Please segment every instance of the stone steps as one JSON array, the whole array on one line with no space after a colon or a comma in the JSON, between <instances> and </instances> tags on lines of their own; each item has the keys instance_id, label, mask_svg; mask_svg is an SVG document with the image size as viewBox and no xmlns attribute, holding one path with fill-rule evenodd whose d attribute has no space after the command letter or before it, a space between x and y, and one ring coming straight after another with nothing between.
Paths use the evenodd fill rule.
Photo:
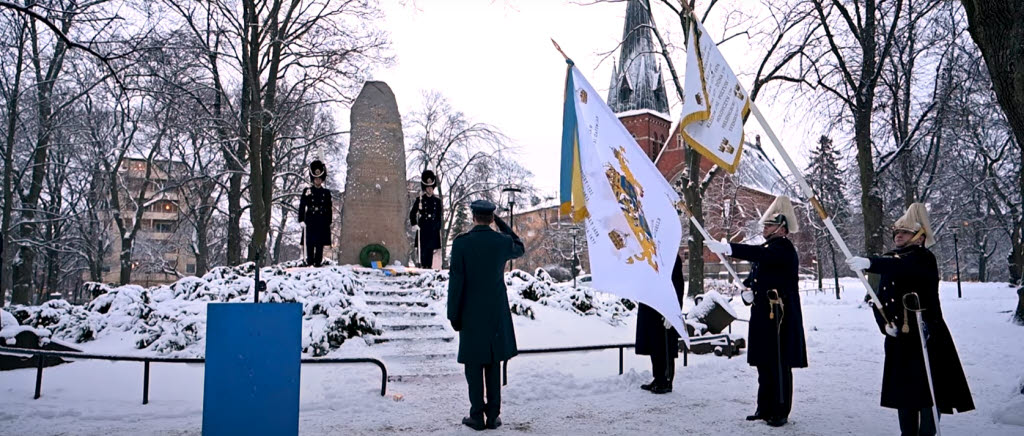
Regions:
<instances>
[{"instance_id":1,"label":"stone steps","mask_svg":"<svg viewBox=\"0 0 1024 436\"><path fill-rule=\"evenodd\" d=\"M421 288L417 283L421 281L419 276L400 276L390 277L372 274L366 274L358 278L362 286L361 292L364 302L377 318L377 327L382 330L382 334L368 338L388 368L388 379L392 381L463 375L463 369L457 362L457 350L456 333L449 329L443 301L437 301L430 298L431 288Z\"/></svg>"},{"instance_id":2,"label":"stone steps","mask_svg":"<svg viewBox=\"0 0 1024 436\"><path fill-rule=\"evenodd\" d=\"M401 331L395 332L385 331L383 335L373 337L372 341L377 344L388 342L416 342L425 343L448 342L454 342L455 336L446 332L419 332Z\"/></svg>"},{"instance_id":3,"label":"stone steps","mask_svg":"<svg viewBox=\"0 0 1024 436\"><path fill-rule=\"evenodd\" d=\"M408 288L404 289L368 289L363 291L366 296L381 297L396 296L394 297L409 296L417 296L428 293L430 291L420 288Z\"/></svg>"},{"instance_id":4,"label":"stone steps","mask_svg":"<svg viewBox=\"0 0 1024 436\"><path fill-rule=\"evenodd\" d=\"M426 307L430 306L430 302L412 299L395 299L391 298L385 299L372 299L368 298L363 301L368 305L375 306L413 306L426 308Z\"/></svg>"},{"instance_id":5,"label":"stone steps","mask_svg":"<svg viewBox=\"0 0 1024 436\"><path fill-rule=\"evenodd\" d=\"M435 317L439 315L438 311L430 308L412 307L405 307L385 306L379 305L371 308L371 312L380 317L397 317L426 318Z\"/></svg>"},{"instance_id":6,"label":"stone steps","mask_svg":"<svg viewBox=\"0 0 1024 436\"><path fill-rule=\"evenodd\" d=\"M432 330L437 330L441 331L446 330L446 323L433 317L429 318L422 318L411 319L404 317L392 318L378 319L380 322L378 326L383 330L392 331L414 330L421 331Z\"/></svg>"}]
</instances>

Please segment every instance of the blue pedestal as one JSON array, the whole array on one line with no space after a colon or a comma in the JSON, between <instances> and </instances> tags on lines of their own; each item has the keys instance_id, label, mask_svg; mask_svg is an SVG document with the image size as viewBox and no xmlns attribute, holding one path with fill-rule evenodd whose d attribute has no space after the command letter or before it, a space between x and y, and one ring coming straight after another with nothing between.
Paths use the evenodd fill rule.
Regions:
<instances>
[{"instance_id":1,"label":"blue pedestal","mask_svg":"<svg viewBox=\"0 0 1024 436\"><path fill-rule=\"evenodd\" d=\"M203 436L232 435L298 435L298 426L301 350L301 329L302 307L300 303L274 304L232 303L212 303L208 305L203 415Z\"/></svg>"}]
</instances>

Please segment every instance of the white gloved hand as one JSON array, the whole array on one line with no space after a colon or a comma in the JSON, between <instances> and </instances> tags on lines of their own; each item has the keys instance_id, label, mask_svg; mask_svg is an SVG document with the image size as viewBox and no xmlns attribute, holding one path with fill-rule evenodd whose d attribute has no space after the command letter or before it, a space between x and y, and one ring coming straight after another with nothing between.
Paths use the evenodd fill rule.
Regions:
<instances>
[{"instance_id":1,"label":"white gloved hand","mask_svg":"<svg viewBox=\"0 0 1024 436\"><path fill-rule=\"evenodd\" d=\"M299 222L300 227L303 229L307 228L306 227L306 223L303 221L304 222Z\"/></svg>"},{"instance_id":2,"label":"white gloved hand","mask_svg":"<svg viewBox=\"0 0 1024 436\"><path fill-rule=\"evenodd\" d=\"M667 331L673 328L672 324L669 322L667 318L663 318L663 325Z\"/></svg>"},{"instance_id":3,"label":"white gloved hand","mask_svg":"<svg viewBox=\"0 0 1024 436\"><path fill-rule=\"evenodd\" d=\"M894 324L890 323L885 326L885 330L887 335L893 337L897 337L898 330Z\"/></svg>"},{"instance_id":4,"label":"white gloved hand","mask_svg":"<svg viewBox=\"0 0 1024 436\"><path fill-rule=\"evenodd\" d=\"M417 225L413 225L411 228L413 232L415 232L419 230L419 226Z\"/></svg>"},{"instance_id":5,"label":"white gloved hand","mask_svg":"<svg viewBox=\"0 0 1024 436\"><path fill-rule=\"evenodd\" d=\"M751 305L753 303L754 299L754 293L750 290L749 289L742 292L741 293L741 298L743 302L747 305Z\"/></svg>"},{"instance_id":6,"label":"white gloved hand","mask_svg":"<svg viewBox=\"0 0 1024 436\"><path fill-rule=\"evenodd\" d=\"M850 268L855 271L861 271L870 268L871 264L870 259L862 257L854 256L849 258L845 262Z\"/></svg>"},{"instance_id":7,"label":"white gloved hand","mask_svg":"<svg viewBox=\"0 0 1024 436\"><path fill-rule=\"evenodd\" d=\"M723 237L722 241L706 240L705 239L704 243L708 248L711 251L718 254L727 256L732 254L731 246Z\"/></svg>"}]
</instances>

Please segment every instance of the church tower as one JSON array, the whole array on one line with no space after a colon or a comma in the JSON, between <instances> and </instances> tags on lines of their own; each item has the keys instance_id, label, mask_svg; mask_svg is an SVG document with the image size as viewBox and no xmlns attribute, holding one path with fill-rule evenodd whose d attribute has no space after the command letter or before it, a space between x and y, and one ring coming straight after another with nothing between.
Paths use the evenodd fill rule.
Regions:
<instances>
[{"instance_id":1,"label":"church tower","mask_svg":"<svg viewBox=\"0 0 1024 436\"><path fill-rule=\"evenodd\" d=\"M649 11L650 5L648 0L628 0L627 5L622 41L617 64L613 68L607 101L610 107L647 155L654 160L667 142L671 125L666 91L654 44Z\"/></svg>"}]
</instances>

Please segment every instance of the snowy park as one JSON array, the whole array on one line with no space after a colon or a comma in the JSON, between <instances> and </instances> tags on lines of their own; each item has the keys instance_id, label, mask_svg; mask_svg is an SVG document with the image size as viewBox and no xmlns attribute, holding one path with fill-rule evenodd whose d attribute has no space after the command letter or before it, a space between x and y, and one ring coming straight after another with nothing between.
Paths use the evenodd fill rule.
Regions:
<instances>
[{"instance_id":1,"label":"snowy park","mask_svg":"<svg viewBox=\"0 0 1024 436\"><path fill-rule=\"evenodd\" d=\"M689 355L687 367L678 359L674 392L656 397L638 388L651 378L648 359L625 349L624 375L618 375L618 349L599 351L517 356L508 363L508 385L504 388L503 433L548 434L627 434L639 431L652 434L767 434L767 426L741 420L755 407L756 373L740 356ZM178 435L200 434L204 368L198 364L153 364L149 404L141 405L142 364L135 362L78 361L45 369L41 399L33 400L35 368L4 372L0 378L2 434L76 435L129 434ZM809 291L801 293L810 367L794 371L794 406L789 425L771 433L793 435L852 434L887 434L896 424L895 412L877 406L881 380L883 335L878 331L857 280L843 278L841 300L830 293ZM380 372L372 365L304 365L301 377L300 434L475 434L458 423L468 406L462 374L458 372L388 382L387 396L379 396ZM941 283L942 310L956 342L978 410L942 418L945 434L1016 435L1024 429L1024 400L1019 392L1024 380L1015 363L1024 357L1024 332L1008 319L1016 301L1015 289L1003 284L964 283L959 299L955 282ZM526 307L533 316L514 315L518 346L523 349L630 343L635 339L635 312L616 312L613 296L554 284L522 272L507 275L510 302ZM383 325L366 303L380 286L377 273L356 274L348 267L329 267L316 272L315 282L296 272L270 279L270 294L302 300L307 307L318 303L309 283L347 283L353 294L344 306L366 312L371 324ZM93 313L91 324L108 323L93 340L76 345L87 353L141 355L131 324L133 306L127 297L105 314ZM178 323L195 307L200 324L203 304L233 294L229 287L207 284L205 296L157 297L170 289L150 289L153 307ZM350 338L325 357L380 357L393 371L400 371L388 342L375 345L371 336ZM444 302L431 298L447 286L442 276L426 280L408 279L431 308L443 308ZM304 317L304 341L317 336L312 330L326 318L315 315ZM585 313L573 308L573 296L581 292L597 303ZM179 355L201 354L202 335ZM750 315L737 296L731 304L741 320ZM526 289L544 289L537 301L522 298ZM429 342L436 352L452 348L448 342ZM734 321L733 334L746 335L746 325ZM451 357L433 364L458 368ZM423 373L444 372L443 368L426 368Z\"/></svg>"},{"instance_id":2,"label":"snowy park","mask_svg":"<svg viewBox=\"0 0 1024 436\"><path fill-rule=\"evenodd\" d=\"M491 0L0 0L0 435L334 435L511 433L549 435L1024 435L1024 0Z\"/></svg>"}]
</instances>

